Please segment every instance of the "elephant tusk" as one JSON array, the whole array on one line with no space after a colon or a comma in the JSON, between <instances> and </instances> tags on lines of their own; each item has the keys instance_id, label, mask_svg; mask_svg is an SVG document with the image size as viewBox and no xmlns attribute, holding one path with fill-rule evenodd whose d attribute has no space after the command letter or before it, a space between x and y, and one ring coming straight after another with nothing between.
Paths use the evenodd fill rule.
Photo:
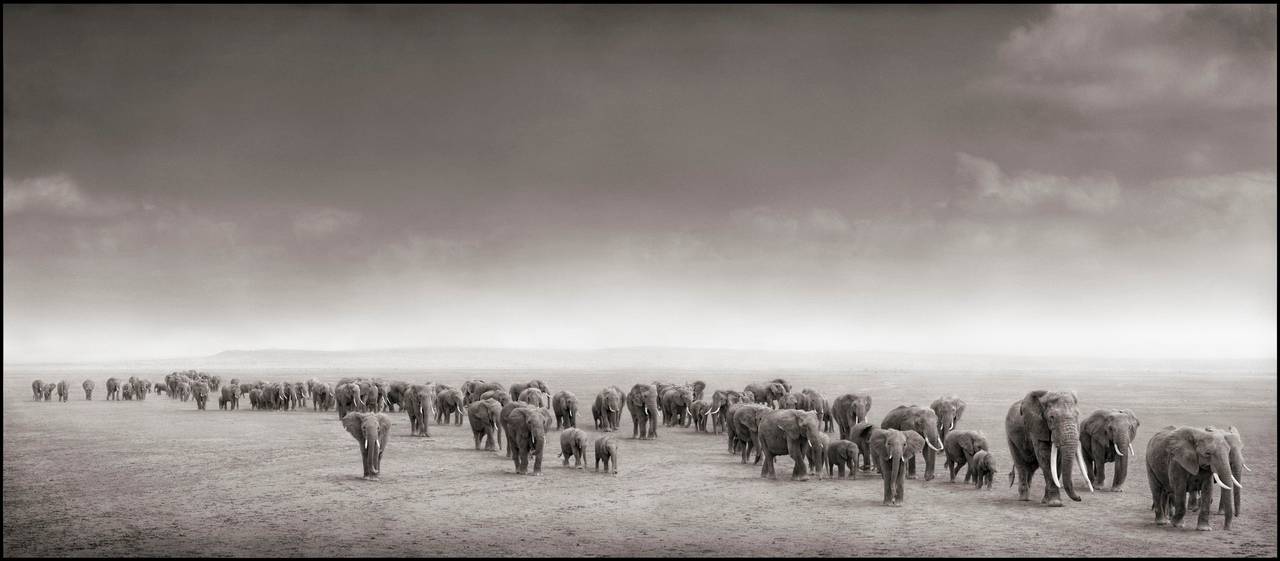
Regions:
<instances>
[{"instance_id":1,"label":"elephant tusk","mask_svg":"<svg viewBox=\"0 0 1280 561\"><path fill-rule=\"evenodd\" d=\"M926 437L926 442L928 446L932 449L936 451L942 451L945 449L942 447L937 447L933 446L931 442L930 443Z\"/></svg>"},{"instance_id":2,"label":"elephant tusk","mask_svg":"<svg viewBox=\"0 0 1280 561\"><path fill-rule=\"evenodd\" d=\"M1085 477L1086 483L1091 493L1093 493L1094 489L1090 480L1089 475L1084 468L1084 462L1081 449L1077 445L1076 450L1076 460L1078 469Z\"/></svg>"},{"instance_id":3,"label":"elephant tusk","mask_svg":"<svg viewBox=\"0 0 1280 561\"><path fill-rule=\"evenodd\" d=\"M1242 463L1242 467L1247 471L1251 472L1254 471L1250 469L1247 465Z\"/></svg>"},{"instance_id":4,"label":"elephant tusk","mask_svg":"<svg viewBox=\"0 0 1280 561\"><path fill-rule=\"evenodd\" d=\"M1117 445L1113 442L1113 447L1118 455L1121 456L1126 456L1119 449Z\"/></svg>"},{"instance_id":5,"label":"elephant tusk","mask_svg":"<svg viewBox=\"0 0 1280 561\"><path fill-rule=\"evenodd\" d=\"M1223 483L1216 472L1212 474L1212 479L1214 484L1222 489L1230 491L1232 488Z\"/></svg>"},{"instance_id":6,"label":"elephant tusk","mask_svg":"<svg viewBox=\"0 0 1280 561\"><path fill-rule=\"evenodd\" d=\"M1235 486L1240 488L1243 489L1243 487L1241 483L1237 480L1233 474L1232 477L1232 481L1234 485Z\"/></svg>"},{"instance_id":7,"label":"elephant tusk","mask_svg":"<svg viewBox=\"0 0 1280 561\"><path fill-rule=\"evenodd\" d=\"M1062 484L1058 472L1058 449L1056 443L1051 443L1050 465L1052 478L1057 487L1061 488Z\"/></svg>"}]
</instances>

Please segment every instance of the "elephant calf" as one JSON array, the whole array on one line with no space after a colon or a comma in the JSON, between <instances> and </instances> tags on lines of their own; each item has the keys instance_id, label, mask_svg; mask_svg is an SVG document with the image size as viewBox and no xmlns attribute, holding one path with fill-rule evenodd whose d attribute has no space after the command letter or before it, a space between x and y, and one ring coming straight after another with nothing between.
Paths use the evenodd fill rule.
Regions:
<instances>
[{"instance_id":1,"label":"elephant calf","mask_svg":"<svg viewBox=\"0 0 1280 561\"><path fill-rule=\"evenodd\" d=\"M944 466L948 471L951 483L953 483L961 467L970 466L966 471L964 481L969 483L973 475L972 460L978 451L989 451L989 444L984 434L970 430L953 430L947 434L943 442L946 458Z\"/></svg>"},{"instance_id":2,"label":"elephant calf","mask_svg":"<svg viewBox=\"0 0 1280 561\"><path fill-rule=\"evenodd\" d=\"M844 479L846 467L849 471L851 478L856 479L859 448L856 443L846 440L837 440L828 444L826 453L827 470L829 477L835 477L837 467L839 479Z\"/></svg>"},{"instance_id":3,"label":"elephant calf","mask_svg":"<svg viewBox=\"0 0 1280 561\"><path fill-rule=\"evenodd\" d=\"M475 442L475 449L480 450L481 439L485 439L485 451L493 451L501 448L501 431L499 431L498 420L502 407L496 399L487 398L483 400L476 401L467 405L468 419ZM498 445L495 449L495 437Z\"/></svg>"},{"instance_id":4,"label":"elephant calf","mask_svg":"<svg viewBox=\"0 0 1280 561\"><path fill-rule=\"evenodd\" d=\"M606 435L599 438L594 442L595 464L595 471L600 471L600 465L603 460L606 471L614 474L618 474L618 452L616 440L611 436ZM612 468L610 471L610 464L612 461Z\"/></svg>"},{"instance_id":5,"label":"elephant calf","mask_svg":"<svg viewBox=\"0 0 1280 561\"><path fill-rule=\"evenodd\" d=\"M966 481L971 475L976 489L980 489L985 485L989 491L992 486L993 479L996 472L993 456L987 450L980 450L974 454L969 463L969 469L966 477Z\"/></svg>"},{"instance_id":6,"label":"elephant calf","mask_svg":"<svg viewBox=\"0 0 1280 561\"><path fill-rule=\"evenodd\" d=\"M585 432L575 428L568 428L563 431L560 438L561 453L557 456L563 458L563 466L568 467L570 458L574 459L575 469L584 469L586 449L588 440Z\"/></svg>"}]
</instances>

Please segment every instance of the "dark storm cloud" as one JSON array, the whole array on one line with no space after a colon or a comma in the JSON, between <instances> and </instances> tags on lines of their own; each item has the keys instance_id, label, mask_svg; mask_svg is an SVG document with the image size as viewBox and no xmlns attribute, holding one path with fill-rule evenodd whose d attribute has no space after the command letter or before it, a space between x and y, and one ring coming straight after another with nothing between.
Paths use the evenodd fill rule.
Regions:
<instances>
[{"instance_id":1,"label":"dark storm cloud","mask_svg":"<svg viewBox=\"0 0 1280 561\"><path fill-rule=\"evenodd\" d=\"M640 344L1102 354L1275 355L1275 9L1140 7L1000 8L778 7L5 7L5 360L214 352L226 347L340 347L404 345L588 346Z\"/></svg>"}]
</instances>

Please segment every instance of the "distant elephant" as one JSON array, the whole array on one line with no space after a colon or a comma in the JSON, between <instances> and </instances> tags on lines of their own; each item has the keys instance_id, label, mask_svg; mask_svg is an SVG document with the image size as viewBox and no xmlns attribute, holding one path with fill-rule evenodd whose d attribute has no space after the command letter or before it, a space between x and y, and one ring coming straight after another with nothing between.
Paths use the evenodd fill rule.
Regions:
<instances>
[{"instance_id":1,"label":"distant elephant","mask_svg":"<svg viewBox=\"0 0 1280 561\"><path fill-rule=\"evenodd\" d=\"M528 387L520 393L518 400L530 404L540 408L550 408L551 404L550 395L545 393L544 391L536 387Z\"/></svg>"},{"instance_id":2,"label":"distant elephant","mask_svg":"<svg viewBox=\"0 0 1280 561\"><path fill-rule=\"evenodd\" d=\"M560 437L561 453L557 456L563 458L563 466L568 468L571 457L574 461L574 467L577 469L585 469L585 464L586 450L588 443L588 438L585 432L575 428L569 427L562 432Z\"/></svg>"},{"instance_id":3,"label":"distant elephant","mask_svg":"<svg viewBox=\"0 0 1280 561\"><path fill-rule=\"evenodd\" d=\"M56 392L57 390L58 401L63 402L68 401L69 393L68 383L64 380L62 380L57 383Z\"/></svg>"},{"instance_id":4,"label":"distant elephant","mask_svg":"<svg viewBox=\"0 0 1280 561\"><path fill-rule=\"evenodd\" d=\"M658 410L659 412L657 390L653 386L645 384L635 384L627 397L627 406L633 421L633 438L646 439L656 438L657 432ZM648 430L644 430L647 424Z\"/></svg>"},{"instance_id":5,"label":"distant elephant","mask_svg":"<svg viewBox=\"0 0 1280 561\"><path fill-rule=\"evenodd\" d=\"M829 420L830 414L829 408L825 397L819 392L811 388L805 388L800 392L804 399L802 405L802 409L814 411L818 417L824 424L823 428L824 432L830 430L830 424Z\"/></svg>"},{"instance_id":6,"label":"distant elephant","mask_svg":"<svg viewBox=\"0 0 1280 561\"><path fill-rule=\"evenodd\" d=\"M128 383L122 382L119 386L119 399L126 400L133 400L133 385ZM187 397L183 399L184 403L189 397L190 389L189 384L184 390L180 385L180 392L184 392ZM52 387L51 383L45 386Z\"/></svg>"},{"instance_id":7,"label":"distant elephant","mask_svg":"<svg viewBox=\"0 0 1280 561\"><path fill-rule=\"evenodd\" d=\"M1074 502L1082 500L1074 489L1072 478L1073 464L1079 465L1083 472L1083 458L1080 450L1078 398L1074 392L1052 392L1035 389L1009 407L1005 422L1006 435L1019 485L1019 500L1029 500L1030 479L1037 468L1044 468L1045 492L1041 502L1052 507L1063 506L1059 491L1063 489ZM1093 487L1086 474L1085 480L1092 493Z\"/></svg>"},{"instance_id":8,"label":"distant elephant","mask_svg":"<svg viewBox=\"0 0 1280 561\"><path fill-rule=\"evenodd\" d=\"M1081 423L1079 436L1085 474L1096 488L1102 488L1105 477L1105 464L1111 462L1116 463L1111 492L1123 492L1122 486L1126 479L1128 459L1134 452L1131 442L1135 437L1140 423L1135 414L1128 410L1100 410L1095 411Z\"/></svg>"},{"instance_id":9,"label":"distant elephant","mask_svg":"<svg viewBox=\"0 0 1280 561\"><path fill-rule=\"evenodd\" d=\"M595 471L600 471L600 465L603 461L606 473L618 474L618 445L616 440L610 434L596 439L594 445ZM609 467L612 462L612 469Z\"/></svg>"},{"instance_id":10,"label":"distant elephant","mask_svg":"<svg viewBox=\"0 0 1280 561\"><path fill-rule=\"evenodd\" d=\"M41 379L37 379L32 382L31 386L33 391L33 399L37 401L42 400L43 396L43 389L44 383Z\"/></svg>"},{"instance_id":11,"label":"distant elephant","mask_svg":"<svg viewBox=\"0 0 1280 561\"><path fill-rule=\"evenodd\" d=\"M458 389L449 389L442 392L436 392L436 399L439 412L438 416L442 419L441 424L448 424L452 415L455 426L460 426L462 422L464 407L463 403L464 399L463 395Z\"/></svg>"},{"instance_id":12,"label":"distant elephant","mask_svg":"<svg viewBox=\"0 0 1280 561\"><path fill-rule=\"evenodd\" d=\"M432 385L414 384L406 389L402 396L404 410L408 412L411 436L430 437L429 423L433 413L434 401L434 389Z\"/></svg>"},{"instance_id":13,"label":"distant elephant","mask_svg":"<svg viewBox=\"0 0 1280 561\"><path fill-rule=\"evenodd\" d=\"M479 379L472 379L464 382L458 389L463 393L465 404L468 405L473 402L480 400L480 392L475 391L475 389L486 381Z\"/></svg>"},{"instance_id":14,"label":"distant elephant","mask_svg":"<svg viewBox=\"0 0 1280 561\"><path fill-rule=\"evenodd\" d=\"M505 389L495 389L486 391L479 395L479 400L488 399L494 399L504 406L512 400Z\"/></svg>"},{"instance_id":15,"label":"distant elephant","mask_svg":"<svg viewBox=\"0 0 1280 561\"><path fill-rule=\"evenodd\" d=\"M501 437L502 433L499 429L499 417L503 406L496 400L491 398L474 402L466 406L469 424L474 437L476 450L480 449L481 440L485 438L485 451L491 451L501 449ZM495 439L497 445L495 449Z\"/></svg>"},{"instance_id":16,"label":"distant elephant","mask_svg":"<svg viewBox=\"0 0 1280 561\"><path fill-rule=\"evenodd\" d=\"M341 383L335 388L334 393L336 407L340 419L344 419L350 411L357 411L362 412L366 411L365 403L361 395L361 387L357 384L353 382Z\"/></svg>"},{"instance_id":17,"label":"distant elephant","mask_svg":"<svg viewBox=\"0 0 1280 561\"><path fill-rule=\"evenodd\" d=\"M755 455L753 463L759 463L763 457L763 453L758 441L758 420L765 414L772 410L767 405L756 403L741 403L732 405L729 410L731 416L729 434L731 452L741 452L742 463L746 463L749 455L754 451Z\"/></svg>"},{"instance_id":18,"label":"distant elephant","mask_svg":"<svg viewBox=\"0 0 1280 561\"><path fill-rule=\"evenodd\" d=\"M904 466L907 458L912 458L926 447L925 438L914 430L880 429L872 428L868 439L872 455L876 458L884 485L883 506L902 506L904 502Z\"/></svg>"},{"instance_id":19,"label":"distant elephant","mask_svg":"<svg viewBox=\"0 0 1280 561\"><path fill-rule=\"evenodd\" d=\"M835 477L838 467L838 477L844 480L847 467L851 478L856 479L858 456L860 452L857 444L847 440L837 440L828 444L826 457L828 477Z\"/></svg>"},{"instance_id":20,"label":"distant elephant","mask_svg":"<svg viewBox=\"0 0 1280 561\"><path fill-rule=\"evenodd\" d=\"M807 456L810 468L810 473L816 475L821 481L823 468L829 462L827 457L830 440L827 434L821 430L821 419L817 417L817 413L810 411L814 414L819 426L819 432L817 437L811 440Z\"/></svg>"},{"instance_id":21,"label":"distant elephant","mask_svg":"<svg viewBox=\"0 0 1280 561\"><path fill-rule=\"evenodd\" d=\"M689 414L694 426L696 432L707 432L707 419L711 409L711 405L709 401L705 400L697 400L690 404L688 408Z\"/></svg>"},{"instance_id":22,"label":"distant elephant","mask_svg":"<svg viewBox=\"0 0 1280 561\"><path fill-rule=\"evenodd\" d=\"M509 389L510 396L514 400L519 400L522 393L529 388L536 388L542 393L550 395L549 389L543 381L535 379L525 383L516 383L511 385Z\"/></svg>"},{"instance_id":23,"label":"distant elephant","mask_svg":"<svg viewBox=\"0 0 1280 561\"><path fill-rule=\"evenodd\" d=\"M330 408L335 406L336 402L332 385L327 383L317 383L312 386L311 392L313 404L313 408L326 413Z\"/></svg>"},{"instance_id":24,"label":"distant elephant","mask_svg":"<svg viewBox=\"0 0 1280 561\"><path fill-rule=\"evenodd\" d=\"M203 382L198 382L191 386L191 391L196 403L198 410L205 410L207 401L209 394L209 387Z\"/></svg>"},{"instance_id":25,"label":"distant elephant","mask_svg":"<svg viewBox=\"0 0 1280 561\"><path fill-rule=\"evenodd\" d=\"M192 393L192 387L191 383L183 381L185 382L179 382L178 387L178 395L181 401L184 402L188 401L191 397ZM122 387L122 393L126 393L126 399L128 399L127 395L130 391L128 386L126 385Z\"/></svg>"},{"instance_id":26,"label":"distant elephant","mask_svg":"<svg viewBox=\"0 0 1280 561\"><path fill-rule=\"evenodd\" d=\"M985 435L981 432L969 430L956 430L951 432L944 438L943 445L946 458L944 465L948 472L950 483L954 483L960 468L967 466L964 482L970 482L974 474L973 459L978 452L990 450L989 443Z\"/></svg>"},{"instance_id":27,"label":"distant elephant","mask_svg":"<svg viewBox=\"0 0 1280 561\"><path fill-rule=\"evenodd\" d=\"M727 423L726 422L729 405L742 402L743 400L741 393L733 390L718 390L713 393L711 400L711 410L706 414L712 420L712 434L718 434L722 430L726 430Z\"/></svg>"},{"instance_id":28,"label":"distant elephant","mask_svg":"<svg viewBox=\"0 0 1280 561\"><path fill-rule=\"evenodd\" d=\"M1223 490L1223 499L1229 497L1234 488L1244 488L1232 474L1230 464L1231 446L1226 437L1227 432L1210 428L1165 426L1149 440L1146 452L1147 474L1152 495L1157 525L1170 524L1174 527L1181 527L1186 510L1186 496L1192 485L1199 486L1200 500L1197 530L1206 531L1211 530L1210 520L1212 500L1212 490L1215 485Z\"/></svg>"},{"instance_id":29,"label":"distant elephant","mask_svg":"<svg viewBox=\"0 0 1280 561\"><path fill-rule=\"evenodd\" d=\"M792 392L792 385L784 379L780 378L776 378L769 381L768 383L777 383L783 386L783 390L782 394L784 394Z\"/></svg>"},{"instance_id":30,"label":"distant elephant","mask_svg":"<svg viewBox=\"0 0 1280 561\"><path fill-rule=\"evenodd\" d=\"M561 390L552 399L552 407L556 422L556 429L559 430L566 428L576 427L576 418L578 407L578 403L575 395L571 392Z\"/></svg>"},{"instance_id":31,"label":"distant elephant","mask_svg":"<svg viewBox=\"0 0 1280 561\"><path fill-rule=\"evenodd\" d=\"M658 394L660 406L663 413L663 426L687 426L690 419L688 412L688 407L694 400L693 390L688 386L677 386L668 388Z\"/></svg>"},{"instance_id":32,"label":"distant elephant","mask_svg":"<svg viewBox=\"0 0 1280 561\"><path fill-rule=\"evenodd\" d=\"M293 396L294 400L293 409L296 409L300 408L305 409L307 399L309 395L305 382L295 382L293 385Z\"/></svg>"},{"instance_id":33,"label":"distant elephant","mask_svg":"<svg viewBox=\"0 0 1280 561\"><path fill-rule=\"evenodd\" d=\"M953 395L940 397L930 405L930 409L934 412L938 421L938 430L940 438L945 441L946 437L955 427L959 422L967 405L965 401Z\"/></svg>"},{"instance_id":34,"label":"distant elephant","mask_svg":"<svg viewBox=\"0 0 1280 561\"><path fill-rule=\"evenodd\" d=\"M763 413L757 420L758 444L762 451L763 461L761 477L776 479L776 473L774 469L774 457L780 455L790 455L794 463L791 480L807 480L808 470L805 463L809 460L809 452L822 435L818 419L813 412L790 409L780 409Z\"/></svg>"},{"instance_id":35,"label":"distant elephant","mask_svg":"<svg viewBox=\"0 0 1280 561\"><path fill-rule=\"evenodd\" d=\"M256 388L249 391L249 399L251 406L251 410L255 410L262 409L264 406L263 395L262 397L263 390Z\"/></svg>"},{"instance_id":36,"label":"distant elephant","mask_svg":"<svg viewBox=\"0 0 1280 561\"><path fill-rule=\"evenodd\" d=\"M548 409L532 406L512 409L504 421L508 425L511 437L507 448L512 451L512 457L517 474L527 474L530 455L535 459L531 475L542 475L541 468L547 432L552 428L553 416Z\"/></svg>"},{"instance_id":37,"label":"distant elephant","mask_svg":"<svg viewBox=\"0 0 1280 561\"><path fill-rule=\"evenodd\" d=\"M388 411L394 412L397 406L402 412L405 408L404 399L404 395L411 384L405 381L392 381L388 383L386 399ZM439 411L437 408L437 417L439 417Z\"/></svg>"},{"instance_id":38,"label":"distant elephant","mask_svg":"<svg viewBox=\"0 0 1280 561\"><path fill-rule=\"evenodd\" d=\"M120 400L120 387L119 380L114 377L110 377L106 380L107 400ZM37 394L37 399L39 399L39 394ZM39 383L39 380L35 381Z\"/></svg>"},{"instance_id":39,"label":"distant elephant","mask_svg":"<svg viewBox=\"0 0 1280 561\"><path fill-rule=\"evenodd\" d=\"M359 443L363 468L363 478L367 480L377 480L380 472L380 462L385 451L391 426L391 419L384 413L350 412L342 420L344 427Z\"/></svg>"},{"instance_id":40,"label":"distant elephant","mask_svg":"<svg viewBox=\"0 0 1280 561\"><path fill-rule=\"evenodd\" d=\"M85 395L85 400L92 400L92 394L97 384L92 379L87 379L82 383L82 387Z\"/></svg>"},{"instance_id":41,"label":"distant elephant","mask_svg":"<svg viewBox=\"0 0 1280 561\"><path fill-rule=\"evenodd\" d=\"M779 409L803 409L802 404L805 399L803 395L798 393L786 393L780 400L778 406Z\"/></svg>"},{"instance_id":42,"label":"distant elephant","mask_svg":"<svg viewBox=\"0 0 1280 561\"><path fill-rule=\"evenodd\" d=\"M989 491L992 486L993 480L997 469L994 462L994 457L988 450L979 450L973 456L969 462L969 469L967 473L966 480L971 476L976 489L980 489L985 485Z\"/></svg>"},{"instance_id":43,"label":"distant elephant","mask_svg":"<svg viewBox=\"0 0 1280 561\"><path fill-rule=\"evenodd\" d=\"M237 384L232 383L221 388L220 409L233 410L238 409L239 389Z\"/></svg>"},{"instance_id":44,"label":"distant elephant","mask_svg":"<svg viewBox=\"0 0 1280 561\"><path fill-rule=\"evenodd\" d=\"M914 430L925 438L926 447L922 450L925 462L924 480L928 481L934 478L935 463L936 453L944 450L938 429L938 423L936 415L931 409L910 405L901 405L889 411L881 422L881 429ZM916 464L915 455L905 457L908 470L907 478L915 479L916 473Z\"/></svg>"},{"instance_id":45,"label":"distant elephant","mask_svg":"<svg viewBox=\"0 0 1280 561\"><path fill-rule=\"evenodd\" d=\"M703 399L703 395L706 387L706 383L700 380L696 380L696 381L689 385L692 389L694 394L694 401Z\"/></svg>"},{"instance_id":46,"label":"distant elephant","mask_svg":"<svg viewBox=\"0 0 1280 561\"><path fill-rule=\"evenodd\" d=\"M840 438L846 440L852 440L849 432L854 425L865 422L871 406L872 400L870 395L862 394L847 393L836 398L832 404L831 415L835 422L839 426ZM864 464L864 468L869 468L871 464ZM867 450L862 450L863 455L867 454Z\"/></svg>"},{"instance_id":47,"label":"distant elephant","mask_svg":"<svg viewBox=\"0 0 1280 561\"><path fill-rule=\"evenodd\" d=\"M789 389L782 383L778 382L768 382L764 383L756 383L750 384L744 388L744 393L749 392L751 393L756 403L762 403L767 405L771 408L777 408L778 404L785 395L789 393Z\"/></svg>"},{"instance_id":48,"label":"distant elephant","mask_svg":"<svg viewBox=\"0 0 1280 561\"><path fill-rule=\"evenodd\" d=\"M616 386L611 386L601 390L597 395L592 407L592 413L596 429L606 432L619 430L623 404L626 394Z\"/></svg>"}]
</instances>

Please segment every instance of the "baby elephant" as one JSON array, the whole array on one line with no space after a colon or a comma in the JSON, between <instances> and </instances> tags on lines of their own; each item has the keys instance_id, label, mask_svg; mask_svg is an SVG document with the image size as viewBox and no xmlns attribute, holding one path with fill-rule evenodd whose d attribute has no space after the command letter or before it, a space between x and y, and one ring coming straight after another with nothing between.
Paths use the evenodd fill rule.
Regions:
<instances>
[{"instance_id":1,"label":"baby elephant","mask_svg":"<svg viewBox=\"0 0 1280 561\"><path fill-rule=\"evenodd\" d=\"M595 454L595 471L600 471L600 462L604 462L606 472L610 472L610 461L612 461L612 474L618 474L618 455L617 444L615 440L612 436L604 436L597 439L594 444Z\"/></svg>"},{"instance_id":2,"label":"baby elephant","mask_svg":"<svg viewBox=\"0 0 1280 561\"><path fill-rule=\"evenodd\" d=\"M588 441L586 433L581 430L574 428L568 428L563 431L560 438L561 452L558 456L563 458L563 463L564 467L568 467L570 457L574 459L576 469L585 469L585 455Z\"/></svg>"},{"instance_id":3,"label":"baby elephant","mask_svg":"<svg viewBox=\"0 0 1280 561\"><path fill-rule=\"evenodd\" d=\"M827 471L829 477L835 477L835 471L838 467L839 478L844 480L846 467L848 468L851 478L856 479L857 470L855 468L858 459L859 449L856 443L846 440L837 440L827 445Z\"/></svg>"},{"instance_id":4,"label":"baby elephant","mask_svg":"<svg viewBox=\"0 0 1280 561\"><path fill-rule=\"evenodd\" d=\"M980 489L985 485L989 491L992 486L993 479L996 472L993 456L985 450L980 450L970 459L968 473L972 478L976 489Z\"/></svg>"},{"instance_id":5,"label":"baby elephant","mask_svg":"<svg viewBox=\"0 0 1280 561\"><path fill-rule=\"evenodd\" d=\"M970 482L973 475L972 458L980 451L989 451L989 445L985 435L979 432L970 430L953 430L948 433L943 442L946 458L944 466L948 470L951 484L953 483L961 467L970 466L966 471L964 482Z\"/></svg>"}]
</instances>

